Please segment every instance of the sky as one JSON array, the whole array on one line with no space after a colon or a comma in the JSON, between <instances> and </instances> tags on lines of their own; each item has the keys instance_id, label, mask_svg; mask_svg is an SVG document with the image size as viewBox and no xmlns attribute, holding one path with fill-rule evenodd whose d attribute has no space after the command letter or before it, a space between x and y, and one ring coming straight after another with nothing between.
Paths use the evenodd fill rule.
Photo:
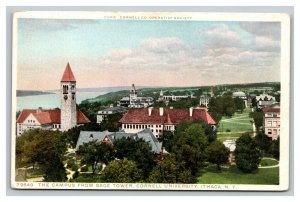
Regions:
<instances>
[{"instance_id":1,"label":"sky","mask_svg":"<svg viewBox=\"0 0 300 202\"><path fill-rule=\"evenodd\" d=\"M69 62L77 81L77 88L94 88L116 86L129 86L133 83L137 86L196 86L239 83L267 82L280 82L280 23L272 22L242 22L202 21L165 21L99 20L42 19L18 19L17 78L17 90L50 90L59 89L61 77L68 62Z\"/></svg>"}]
</instances>

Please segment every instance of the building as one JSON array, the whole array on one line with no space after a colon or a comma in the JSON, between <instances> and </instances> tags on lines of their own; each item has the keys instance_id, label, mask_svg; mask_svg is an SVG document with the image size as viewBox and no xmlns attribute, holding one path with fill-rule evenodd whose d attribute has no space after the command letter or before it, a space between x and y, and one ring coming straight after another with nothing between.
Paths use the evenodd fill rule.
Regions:
<instances>
[{"instance_id":1,"label":"building","mask_svg":"<svg viewBox=\"0 0 300 202\"><path fill-rule=\"evenodd\" d=\"M129 110L125 107L120 106L114 107L111 105L111 107L98 111L97 116L97 123L99 124L109 115L116 114L118 113L123 114L127 112Z\"/></svg>"},{"instance_id":2,"label":"building","mask_svg":"<svg viewBox=\"0 0 300 202\"><path fill-rule=\"evenodd\" d=\"M153 105L154 101L155 100L151 97L139 97L137 96L137 92L134 84L132 84L132 88L130 92L129 97L124 97L118 102L118 106L121 106L131 108L145 108L149 106Z\"/></svg>"},{"instance_id":3,"label":"building","mask_svg":"<svg viewBox=\"0 0 300 202\"><path fill-rule=\"evenodd\" d=\"M209 101L210 101L210 97L202 95L201 97L200 95L200 99L199 103L200 107L205 107L203 106L208 107Z\"/></svg>"},{"instance_id":4,"label":"building","mask_svg":"<svg viewBox=\"0 0 300 202\"><path fill-rule=\"evenodd\" d=\"M239 98L243 100L246 108L247 106L248 108L248 102L246 94L244 92L238 91L239 92L235 92L232 94L232 98Z\"/></svg>"},{"instance_id":5,"label":"building","mask_svg":"<svg viewBox=\"0 0 300 202\"><path fill-rule=\"evenodd\" d=\"M260 95L255 97L257 105L257 108L261 109L266 107L270 107L272 105L276 103L276 101L275 97L267 94L262 94Z\"/></svg>"},{"instance_id":6,"label":"building","mask_svg":"<svg viewBox=\"0 0 300 202\"><path fill-rule=\"evenodd\" d=\"M76 81L70 66L68 62L60 83L61 87L60 95L61 101L61 109L48 109L44 110L40 108L36 110L30 109L26 109L22 110L22 111L17 119L17 135L20 135L26 131L30 129L39 128L49 130L56 130L65 131L70 129L73 127L91 122L80 110L76 108Z\"/></svg>"},{"instance_id":7,"label":"building","mask_svg":"<svg viewBox=\"0 0 300 202\"><path fill-rule=\"evenodd\" d=\"M96 131L81 131L76 145L76 151L78 151L80 146L86 143L93 141L103 142L107 144L113 145L116 140L123 138L128 138L136 140L138 139L142 139L150 145L152 150L155 154L161 154L162 150L162 143L157 140L153 134L149 129L145 129L136 133L127 133L124 131L114 132L102 131L104 132Z\"/></svg>"},{"instance_id":8,"label":"building","mask_svg":"<svg viewBox=\"0 0 300 202\"><path fill-rule=\"evenodd\" d=\"M207 124L212 125L215 129L216 123L207 111L203 109L192 109L194 108L186 109L175 109L153 108L151 107L147 109L129 109L127 113L126 112L119 122L122 124L122 129L127 133L135 133L148 128L157 138L162 136L164 131L169 131L173 132L175 130L175 126L184 121L191 121L200 120Z\"/></svg>"},{"instance_id":9,"label":"building","mask_svg":"<svg viewBox=\"0 0 300 202\"><path fill-rule=\"evenodd\" d=\"M272 140L276 140L280 135L280 108L279 104L275 104L271 106L263 109L263 127L265 135L272 138Z\"/></svg>"},{"instance_id":10,"label":"building","mask_svg":"<svg viewBox=\"0 0 300 202\"><path fill-rule=\"evenodd\" d=\"M178 100L190 98L194 98L196 97L191 94L192 95L164 95L162 90L161 89L159 97L157 101L160 102L178 101Z\"/></svg>"}]
</instances>

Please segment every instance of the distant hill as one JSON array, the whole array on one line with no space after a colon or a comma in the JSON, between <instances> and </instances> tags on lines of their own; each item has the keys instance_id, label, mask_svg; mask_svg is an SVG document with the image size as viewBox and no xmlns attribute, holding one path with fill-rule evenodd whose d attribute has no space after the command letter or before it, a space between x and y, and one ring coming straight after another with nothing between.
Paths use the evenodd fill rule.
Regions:
<instances>
[{"instance_id":1,"label":"distant hill","mask_svg":"<svg viewBox=\"0 0 300 202\"><path fill-rule=\"evenodd\" d=\"M28 96L40 95L47 94L52 94L54 93L42 91L25 90L17 90L17 97Z\"/></svg>"}]
</instances>

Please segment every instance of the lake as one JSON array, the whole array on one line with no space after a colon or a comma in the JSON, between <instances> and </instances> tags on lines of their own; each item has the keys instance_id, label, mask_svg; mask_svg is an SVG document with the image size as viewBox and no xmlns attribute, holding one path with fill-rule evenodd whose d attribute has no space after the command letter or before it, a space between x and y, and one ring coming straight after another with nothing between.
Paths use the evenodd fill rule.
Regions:
<instances>
[{"instance_id":1,"label":"lake","mask_svg":"<svg viewBox=\"0 0 300 202\"><path fill-rule=\"evenodd\" d=\"M47 94L41 95L27 96L17 97L17 104L16 109L17 111L25 109L38 109L36 108L41 107L44 109L50 109L58 107L60 108L60 95L59 93L56 93L52 94ZM96 97L100 95L106 94L108 92L101 92L97 91L99 92L77 92L76 101L79 105L82 101L87 99Z\"/></svg>"}]
</instances>

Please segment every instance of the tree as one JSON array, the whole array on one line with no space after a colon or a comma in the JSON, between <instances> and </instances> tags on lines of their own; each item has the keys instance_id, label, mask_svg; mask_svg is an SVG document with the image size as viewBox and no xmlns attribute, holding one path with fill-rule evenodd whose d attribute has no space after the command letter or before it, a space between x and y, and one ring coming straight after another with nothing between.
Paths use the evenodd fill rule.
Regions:
<instances>
[{"instance_id":1,"label":"tree","mask_svg":"<svg viewBox=\"0 0 300 202\"><path fill-rule=\"evenodd\" d=\"M234 101L235 109L239 111L243 112L243 111L245 108L245 102L240 98L236 97L235 99L234 97Z\"/></svg>"},{"instance_id":2,"label":"tree","mask_svg":"<svg viewBox=\"0 0 300 202\"><path fill-rule=\"evenodd\" d=\"M280 139L278 136L277 140L273 140L271 143L271 145L269 149L269 153L275 158L279 159L280 157Z\"/></svg>"},{"instance_id":3,"label":"tree","mask_svg":"<svg viewBox=\"0 0 300 202\"><path fill-rule=\"evenodd\" d=\"M253 97L251 101L252 105L252 107L257 107L257 104L256 97Z\"/></svg>"},{"instance_id":4,"label":"tree","mask_svg":"<svg viewBox=\"0 0 300 202\"><path fill-rule=\"evenodd\" d=\"M264 154L269 154L270 149L272 142L272 138L271 138L266 135L261 131L257 132L257 133L255 137L255 140L258 147Z\"/></svg>"},{"instance_id":5,"label":"tree","mask_svg":"<svg viewBox=\"0 0 300 202\"><path fill-rule=\"evenodd\" d=\"M149 177L148 181L152 183L194 183L195 181L195 177L191 175L191 171L189 170L183 170L179 163L176 160L174 156L168 155L162 160L158 161L157 165L154 167Z\"/></svg>"},{"instance_id":6,"label":"tree","mask_svg":"<svg viewBox=\"0 0 300 202\"><path fill-rule=\"evenodd\" d=\"M149 181L153 183L176 183L177 181L178 176L179 172L179 166L178 166L176 161L175 158L168 155L162 160L158 161L157 165L154 167L149 177Z\"/></svg>"},{"instance_id":7,"label":"tree","mask_svg":"<svg viewBox=\"0 0 300 202\"><path fill-rule=\"evenodd\" d=\"M231 116L233 115L235 111L235 107L233 98L230 96L224 96L223 99L223 114L227 116Z\"/></svg>"},{"instance_id":8,"label":"tree","mask_svg":"<svg viewBox=\"0 0 300 202\"><path fill-rule=\"evenodd\" d=\"M187 170L191 170L192 175L195 176L199 173L200 169L204 167L204 165L206 158L205 150L207 146L207 138L204 131L203 127L198 123L191 123L182 133L182 130L176 131L174 138L174 146L172 147L172 151L175 155L176 161L182 163L186 171ZM179 129L183 126L180 126Z\"/></svg>"},{"instance_id":9,"label":"tree","mask_svg":"<svg viewBox=\"0 0 300 202\"><path fill-rule=\"evenodd\" d=\"M256 126L257 130L261 127L263 126L263 112L259 111L253 111L255 112L250 112L249 115L249 117L253 118L255 126Z\"/></svg>"},{"instance_id":10,"label":"tree","mask_svg":"<svg viewBox=\"0 0 300 202\"><path fill-rule=\"evenodd\" d=\"M115 154L116 158L121 159L127 158L126 159L135 161L136 164L138 168L142 171L142 175L144 179L148 178L149 175L155 163L154 160L154 154L152 151L151 146L142 139L139 139L135 140L130 138L126 138L124 137L120 139L119 139L114 142L114 146Z\"/></svg>"},{"instance_id":11,"label":"tree","mask_svg":"<svg viewBox=\"0 0 300 202\"><path fill-rule=\"evenodd\" d=\"M261 152L258 147L254 139L251 138L249 134L244 134L239 138L237 139L236 144L235 156L236 162L237 167L242 171L246 173L249 173L254 171L257 169L261 159Z\"/></svg>"},{"instance_id":12,"label":"tree","mask_svg":"<svg viewBox=\"0 0 300 202\"><path fill-rule=\"evenodd\" d=\"M50 131L38 129L33 129L35 130L30 130L24 133L16 139L16 153L17 165L24 163L26 164L29 163L33 165L33 170L35 164L38 163L40 168L45 172L44 180L62 181L66 181L66 174L62 162L63 155L66 151L66 147L65 143L61 141L61 132L55 131Z\"/></svg>"},{"instance_id":13,"label":"tree","mask_svg":"<svg viewBox=\"0 0 300 202\"><path fill-rule=\"evenodd\" d=\"M94 174L97 168L97 164L101 162L107 164L110 160L114 159L113 152L112 148L108 145L103 143L101 143L96 140L86 143L85 143L79 147L78 153L81 157L81 165L86 164L87 166L91 165L93 174Z\"/></svg>"},{"instance_id":14,"label":"tree","mask_svg":"<svg viewBox=\"0 0 300 202\"><path fill-rule=\"evenodd\" d=\"M228 162L229 153L229 149L225 147L225 145L221 142L217 140L213 142L208 146L208 147L206 151L207 152L208 160L209 162L217 165L217 169L220 170L222 170L221 169L220 165L225 164Z\"/></svg>"},{"instance_id":15,"label":"tree","mask_svg":"<svg viewBox=\"0 0 300 202\"><path fill-rule=\"evenodd\" d=\"M120 126L121 128L121 123L119 123L119 120L122 118L123 114L119 113L115 113L117 114L111 114L106 117L101 123L100 125L101 131L103 131L107 130L111 132L114 132L119 131Z\"/></svg>"},{"instance_id":16,"label":"tree","mask_svg":"<svg viewBox=\"0 0 300 202\"><path fill-rule=\"evenodd\" d=\"M158 141L162 142L162 147L166 149L167 151L171 151L172 144L174 135L174 133L170 131L163 131L163 135L162 136L158 138Z\"/></svg>"},{"instance_id":17,"label":"tree","mask_svg":"<svg viewBox=\"0 0 300 202\"><path fill-rule=\"evenodd\" d=\"M107 182L124 183L131 183L138 182L142 180L142 174L141 170L137 168L135 161L130 160L124 159L111 161L104 170L102 174L102 177L103 181Z\"/></svg>"},{"instance_id":18,"label":"tree","mask_svg":"<svg viewBox=\"0 0 300 202\"><path fill-rule=\"evenodd\" d=\"M51 156L46 163L45 170L44 181L49 182L63 182L67 181L67 178L64 166L60 158L57 154L52 154Z\"/></svg>"}]
</instances>

